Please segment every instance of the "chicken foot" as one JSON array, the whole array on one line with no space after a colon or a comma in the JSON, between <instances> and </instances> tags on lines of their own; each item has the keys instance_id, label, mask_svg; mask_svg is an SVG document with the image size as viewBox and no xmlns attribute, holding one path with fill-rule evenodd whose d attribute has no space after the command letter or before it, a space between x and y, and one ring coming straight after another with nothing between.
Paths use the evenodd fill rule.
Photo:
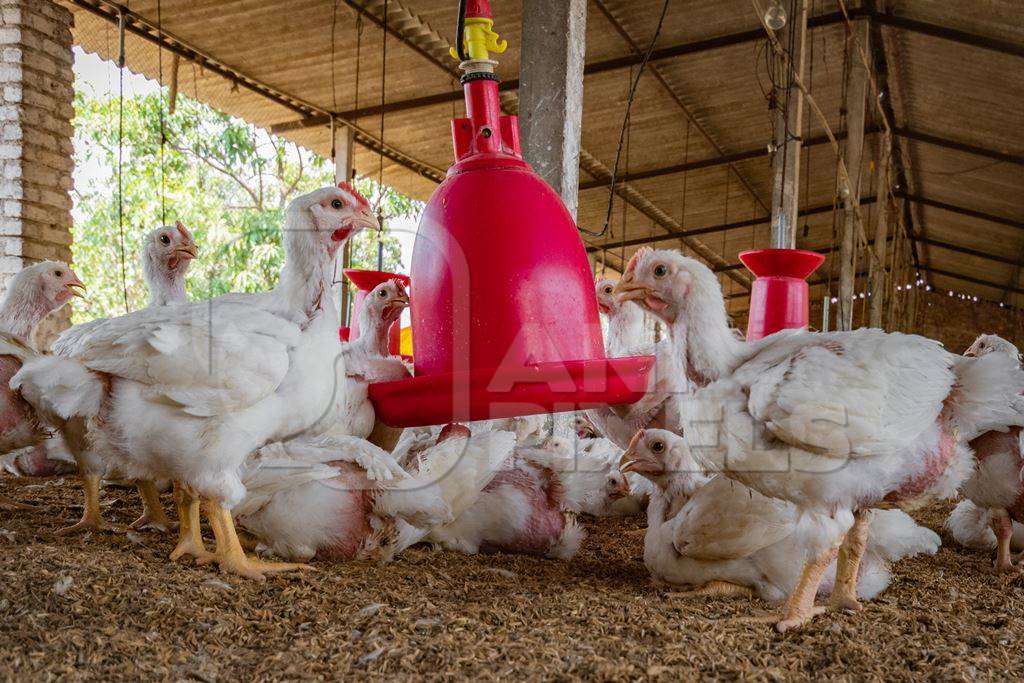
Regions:
<instances>
[{"instance_id":1,"label":"chicken foot","mask_svg":"<svg viewBox=\"0 0 1024 683\"><path fill-rule=\"evenodd\" d=\"M143 514L129 526L133 529L151 528L166 532L174 530L174 524L165 513L160 500L160 494L154 482L150 480L139 480L136 485L143 502Z\"/></svg>"},{"instance_id":2,"label":"chicken foot","mask_svg":"<svg viewBox=\"0 0 1024 683\"><path fill-rule=\"evenodd\" d=\"M37 506L25 503L22 503L9 498L6 496L0 495L0 510L32 510L37 509Z\"/></svg>"},{"instance_id":3,"label":"chicken foot","mask_svg":"<svg viewBox=\"0 0 1024 683\"><path fill-rule=\"evenodd\" d=\"M856 611L863 610L863 605L858 601L856 591L860 564L867 546L868 535L872 517L872 511L866 508L857 510L854 514L854 524L847 532L838 552L836 577L829 605L835 608Z\"/></svg>"},{"instance_id":4,"label":"chicken foot","mask_svg":"<svg viewBox=\"0 0 1024 683\"><path fill-rule=\"evenodd\" d=\"M991 524L997 540L997 556L994 562L993 569L994 573L1016 573L1024 571L1024 565L1014 563L1011 556L1012 521L1007 510L1000 508L993 508Z\"/></svg>"},{"instance_id":5,"label":"chicken foot","mask_svg":"<svg viewBox=\"0 0 1024 683\"><path fill-rule=\"evenodd\" d=\"M216 547L212 560L217 562L222 571L260 581L265 580L265 573L274 572L293 571L312 568L305 564L263 561L246 555L240 543L230 511L226 510L216 500L206 500L206 514L214 533L216 541Z\"/></svg>"},{"instance_id":6,"label":"chicken foot","mask_svg":"<svg viewBox=\"0 0 1024 683\"><path fill-rule=\"evenodd\" d=\"M214 554L206 550L201 532L200 509L200 502L199 497L195 495L185 486L178 482L174 482L174 500L179 520L178 529L178 541L169 558L174 561L186 556L195 558L198 563L202 564L213 560Z\"/></svg>"},{"instance_id":7,"label":"chicken foot","mask_svg":"<svg viewBox=\"0 0 1024 683\"><path fill-rule=\"evenodd\" d=\"M749 587L723 580L712 580L694 589L681 592L672 592L667 594L668 597L675 598L688 599L702 597L753 597L756 593Z\"/></svg>"},{"instance_id":8,"label":"chicken foot","mask_svg":"<svg viewBox=\"0 0 1024 683\"><path fill-rule=\"evenodd\" d=\"M82 483L85 495L85 499L82 517L80 521L70 526L62 528L56 531L56 535L69 535L79 533L101 531L113 531L120 530L116 526L107 522L103 519L99 503L100 475L92 473L81 474Z\"/></svg>"},{"instance_id":9,"label":"chicken foot","mask_svg":"<svg viewBox=\"0 0 1024 683\"><path fill-rule=\"evenodd\" d=\"M815 599L824 573L838 554L840 543L837 542L815 557L809 558L805 564L797 585L787 600L783 609L781 620L777 621L775 625L777 631L783 633L788 630L804 625L814 617L828 609L823 606L815 606Z\"/></svg>"}]
</instances>

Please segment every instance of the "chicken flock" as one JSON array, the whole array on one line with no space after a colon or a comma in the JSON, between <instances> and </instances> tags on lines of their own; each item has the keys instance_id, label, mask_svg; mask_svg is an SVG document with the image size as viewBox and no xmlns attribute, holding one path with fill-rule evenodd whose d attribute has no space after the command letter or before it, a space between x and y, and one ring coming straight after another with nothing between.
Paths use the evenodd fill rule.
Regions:
<instances>
[{"instance_id":1,"label":"chicken flock","mask_svg":"<svg viewBox=\"0 0 1024 683\"><path fill-rule=\"evenodd\" d=\"M282 232L285 260L277 286L270 292L188 301L184 278L199 249L185 225L163 226L145 236L140 258L151 301L144 310L70 327L46 352L32 346L33 329L85 288L68 264L42 261L11 279L0 310L0 450L10 471L39 475L76 470L84 492L83 518L60 534L117 530L102 518L99 501L101 482L119 480L137 485L144 508L133 526L178 534L171 560L191 560L254 580L324 562L369 558L388 562L416 543L463 553L525 553L569 561L585 539L577 515L647 515L643 557L653 581L685 586L692 595L752 595L781 604L774 625L781 631L802 625L826 608L857 610L888 587L892 563L911 555L937 552L940 537L903 511L936 499L964 497L947 521L954 538L965 546L996 549L995 572L1019 572L1024 564L1011 553L1024 547L1023 421L1024 377L1016 347L1001 338L984 334L961 356L926 338L871 329L823 333L792 329L747 343L730 327L719 281L704 264L673 251L640 249L619 280L596 282L598 306L607 319L606 354L655 356L645 398L633 404L577 413L574 435L548 435L545 415L393 431L376 422L368 385L411 376L406 363L388 351L388 330L411 302L401 282L392 279L371 290L360 309L360 338L340 343L333 291L337 255L350 236L378 224L369 204L346 183L308 193L290 203ZM659 319L667 336L655 344L644 341L646 317ZM177 522L165 514L160 493L172 488ZM214 542L204 539L203 514Z\"/></svg>"}]
</instances>

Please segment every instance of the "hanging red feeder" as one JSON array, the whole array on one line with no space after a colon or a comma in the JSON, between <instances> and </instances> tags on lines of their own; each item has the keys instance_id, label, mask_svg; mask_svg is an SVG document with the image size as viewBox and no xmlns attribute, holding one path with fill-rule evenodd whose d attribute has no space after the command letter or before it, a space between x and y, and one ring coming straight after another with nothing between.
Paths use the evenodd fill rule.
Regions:
<instances>
[{"instance_id":1,"label":"hanging red feeder","mask_svg":"<svg viewBox=\"0 0 1024 683\"><path fill-rule=\"evenodd\" d=\"M350 326L340 328L339 333L342 341L353 341L359 337L360 328L359 323L359 318L362 305L367 295L378 285L389 280L399 280L406 288L410 288L410 279L408 275L380 271L356 269L344 269L344 275L357 288L353 300ZM400 322L396 321L389 330L389 351L396 356L400 353Z\"/></svg>"},{"instance_id":2,"label":"hanging red feeder","mask_svg":"<svg viewBox=\"0 0 1024 683\"><path fill-rule=\"evenodd\" d=\"M740 252L739 259L756 277L751 292L747 336L747 341L755 341L783 329L804 328L808 326L809 319L808 284L805 279L822 264L825 257L813 251L790 249L765 249Z\"/></svg>"},{"instance_id":3,"label":"hanging red feeder","mask_svg":"<svg viewBox=\"0 0 1024 683\"><path fill-rule=\"evenodd\" d=\"M415 376L410 379L370 385L370 397L381 420L395 427L414 426L562 411L633 402L643 397L653 356L605 359L594 286L586 253L575 223L557 194L522 160L517 117L500 114L498 82L489 52L503 52L504 44L492 30L491 12L486 0L471 0L465 15L466 52L461 53L467 117L452 121L455 162L427 204L420 223L412 259L412 324Z\"/></svg>"}]
</instances>

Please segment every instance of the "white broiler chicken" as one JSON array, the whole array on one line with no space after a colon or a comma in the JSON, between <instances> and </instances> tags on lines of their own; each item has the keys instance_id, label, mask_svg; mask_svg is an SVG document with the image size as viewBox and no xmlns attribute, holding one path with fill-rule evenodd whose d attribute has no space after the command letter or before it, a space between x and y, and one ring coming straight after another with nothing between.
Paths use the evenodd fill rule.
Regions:
<instances>
[{"instance_id":1,"label":"white broiler chicken","mask_svg":"<svg viewBox=\"0 0 1024 683\"><path fill-rule=\"evenodd\" d=\"M493 432L466 439L446 438L421 454L419 471L406 473L389 454L366 440L343 436L328 436L271 444L260 449L247 461L244 479L248 495L236 509L239 525L256 536L270 550L285 559L342 561L370 557L388 560L437 525L448 522L463 511L463 499L475 497L515 446L514 436L505 432Z\"/></svg>"},{"instance_id":2,"label":"white broiler chicken","mask_svg":"<svg viewBox=\"0 0 1024 683\"><path fill-rule=\"evenodd\" d=\"M655 355L655 362L648 378L648 388L645 396L635 403L624 406L610 406L588 411L587 415L599 432L621 448L626 448L636 431L649 427L679 429L675 419L680 413L677 403L685 399L688 389L685 367L681 366L670 344L663 340L655 344L644 339L644 310L632 300L620 301L614 294L614 281L605 279L596 282L596 295L599 308L607 317L606 356L611 357L642 355Z\"/></svg>"},{"instance_id":3,"label":"white broiler chicken","mask_svg":"<svg viewBox=\"0 0 1024 683\"><path fill-rule=\"evenodd\" d=\"M0 308L0 337L10 345L28 347L32 342L31 337L38 324L52 312L58 310L75 297L84 286L70 267L62 262L44 261L24 268L10 280ZM10 385L10 381L23 365L19 355L5 355L0 351L0 452L5 454L21 449L40 447L50 434L31 405ZM20 507L8 501L0 500L3 504L13 507Z\"/></svg>"},{"instance_id":4,"label":"white broiler chicken","mask_svg":"<svg viewBox=\"0 0 1024 683\"><path fill-rule=\"evenodd\" d=\"M752 343L742 342L729 325L720 283L708 267L677 252L642 249L635 254L615 289L621 298L636 301L663 320L670 329L671 340L691 382L704 386L682 404L685 439L695 458L710 471L720 471L769 497L791 501L802 510L854 519L850 531L831 540L820 553L802 559L805 568L776 625L780 631L803 624L822 610L813 604L822 577L834 558L838 557L836 585L830 600L835 607L861 609L855 591L858 566L866 546L871 506L906 505L953 496L974 467L967 442L984 431L1018 423L1022 416L1010 406L1021 371L1007 366L1000 382L983 387L963 379L972 368L927 338L870 329L820 334L791 329Z\"/></svg>"},{"instance_id":5,"label":"white broiler chicken","mask_svg":"<svg viewBox=\"0 0 1024 683\"><path fill-rule=\"evenodd\" d=\"M693 459L682 437L668 431L655 429L638 433L622 456L622 469L648 478L655 487L647 510L648 520L643 559L655 580L694 587L693 594L720 595L755 595L769 601L780 601L793 591L800 578L802 566L792 559L818 554L850 525L849 514L833 516L799 509L790 502L767 497L722 475L708 476ZM871 537L868 541L855 590L860 599L873 599L890 583L890 563L920 553L935 554L941 541L933 531L919 526L901 510L874 510ZM831 562L818 593L830 594L836 565Z\"/></svg>"},{"instance_id":6,"label":"white broiler chicken","mask_svg":"<svg viewBox=\"0 0 1024 683\"><path fill-rule=\"evenodd\" d=\"M143 278L150 295L148 309L187 301L185 283L190 263L198 254L196 243L190 231L179 221L173 226L162 226L149 232L143 239L139 256ZM71 428L62 433L63 442L75 460L85 495L82 518L76 523L57 531L57 535L112 529L104 520L99 505L99 493L102 478L110 474L104 453L95 447L91 439L78 421L74 421ZM171 530L173 524L164 513L156 484L148 479L136 483L144 508L142 515L130 525L137 529L151 527L165 531ZM94 333L110 320L101 318L72 327L61 334L53 344L53 351L57 356L72 357L79 353Z\"/></svg>"},{"instance_id":7,"label":"white broiler chicken","mask_svg":"<svg viewBox=\"0 0 1024 683\"><path fill-rule=\"evenodd\" d=\"M380 283L365 297L360 313L360 336L354 341L341 344L346 374L346 406L339 421L330 427L329 434L354 436L367 439L375 429L375 411L368 395L369 384L402 379L410 376L410 372L400 358L390 354L388 333L392 325L409 305L409 297L402 283L396 279Z\"/></svg>"},{"instance_id":8,"label":"white broiler chicken","mask_svg":"<svg viewBox=\"0 0 1024 683\"><path fill-rule=\"evenodd\" d=\"M979 506L969 500L962 500L952 510L945 524L955 541L964 547L976 550L987 551L998 550L999 543L996 534L993 530L993 516L990 508ZM1011 522L1010 550L1020 553L1024 551L1024 523ZM1018 557L1017 564L1021 561Z\"/></svg>"},{"instance_id":9,"label":"white broiler chicken","mask_svg":"<svg viewBox=\"0 0 1024 683\"><path fill-rule=\"evenodd\" d=\"M994 571L1001 573L1014 573L1024 571L1024 563L1011 560L1011 544L1014 533L1014 525L1024 523L1024 450L1022 446L1022 429L1016 426L1004 431L988 431L970 442L977 463L975 471L962 488L962 496L980 510L987 511L989 523L996 542L997 555L994 564ZM1019 365L1020 357L1018 349L1010 342L995 335L980 335L964 353L966 357L980 358L993 354L1001 354ZM971 520L979 518L970 514L970 508L965 507L952 514L947 523L957 540L977 535L970 533ZM997 377L991 378L982 376L977 380L984 383L999 381ZM990 536L982 534L985 544ZM1024 384L1019 389L1024 392Z\"/></svg>"},{"instance_id":10,"label":"white broiler chicken","mask_svg":"<svg viewBox=\"0 0 1024 683\"><path fill-rule=\"evenodd\" d=\"M469 554L497 552L536 555L567 560L576 554L585 534L576 522L572 511L579 502L571 499L562 477L572 468L571 447L559 439L552 439L539 446L517 447L464 513L451 522L434 528L422 539L448 549ZM461 430L463 435L468 435L468 428L458 425L447 428ZM408 468L415 471L415 462Z\"/></svg>"},{"instance_id":11,"label":"white broiler chicken","mask_svg":"<svg viewBox=\"0 0 1024 683\"><path fill-rule=\"evenodd\" d=\"M623 450L607 438L577 438L574 444L574 464L569 470L563 473L562 478L568 493L567 498L574 502L571 506L572 511L598 516L627 516L641 513L646 506L653 487L647 479L637 474L620 472L619 465Z\"/></svg>"},{"instance_id":12,"label":"white broiler chicken","mask_svg":"<svg viewBox=\"0 0 1024 683\"><path fill-rule=\"evenodd\" d=\"M213 558L224 571L262 580L265 572L296 569L296 565L262 562L244 555L229 511L245 497L239 469L247 455L268 443L328 429L345 403L344 363L339 361L338 316L330 295L336 254L347 239L362 228L378 226L368 202L345 183L305 194L289 203L283 235L285 262L277 286L269 293L224 295L210 300L146 309L106 321L89 334L70 358L32 358L11 381L36 408L64 422L90 421L90 434L114 465L132 478L177 480L194 496L184 506L191 509L195 496L203 497L217 544ZM187 526L190 515L183 516L184 535L171 557L206 555L198 527Z\"/></svg>"}]
</instances>

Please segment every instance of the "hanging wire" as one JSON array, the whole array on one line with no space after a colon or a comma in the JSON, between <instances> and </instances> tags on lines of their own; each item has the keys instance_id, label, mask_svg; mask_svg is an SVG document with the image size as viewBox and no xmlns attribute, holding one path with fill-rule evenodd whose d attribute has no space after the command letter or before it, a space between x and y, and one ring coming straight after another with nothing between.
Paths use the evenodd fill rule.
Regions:
<instances>
[{"instance_id":1,"label":"hanging wire","mask_svg":"<svg viewBox=\"0 0 1024 683\"><path fill-rule=\"evenodd\" d=\"M157 0L158 63L159 105L159 124L160 140L159 155L160 177L160 223L165 224L167 220L166 215L166 192L165 149L167 136L165 126L162 59L163 55L162 14L161 0Z\"/></svg>"},{"instance_id":2,"label":"hanging wire","mask_svg":"<svg viewBox=\"0 0 1024 683\"><path fill-rule=\"evenodd\" d=\"M382 50L381 85L380 101L381 105L379 137L383 147L385 139L385 111L387 64L387 41L389 14L389 0L384 0L383 13ZM378 181L379 191L377 211L378 217L377 244L377 271L383 271L383 230L384 226L383 203L385 195L385 188L383 182L384 157L382 153L379 157Z\"/></svg>"},{"instance_id":3,"label":"hanging wire","mask_svg":"<svg viewBox=\"0 0 1024 683\"><path fill-rule=\"evenodd\" d=\"M611 221L620 160L625 140L627 126L630 120L632 107L639 81L651 56L663 26L670 0L665 0L654 34L644 54L629 91L622 123L609 185L609 194L604 225L598 233L579 227L580 231L592 236L598 237L602 236L608 231Z\"/></svg>"},{"instance_id":4,"label":"hanging wire","mask_svg":"<svg viewBox=\"0 0 1024 683\"><path fill-rule=\"evenodd\" d=\"M331 63L330 72L332 99L332 112L338 111L336 79L336 31L339 0L335 0L332 7L332 14L330 38L330 59ZM333 112L330 116L330 154L334 167L334 181L336 184L339 180L337 173L338 169L337 159L336 138L336 122ZM350 179L346 178L343 180L347 181Z\"/></svg>"},{"instance_id":5,"label":"hanging wire","mask_svg":"<svg viewBox=\"0 0 1024 683\"><path fill-rule=\"evenodd\" d=\"M118 220L120 261L122 288L125 313L130 312L128 301L127 288L125 239L123 210L124 206L123 195L123 157L124 137L123 133L124 113L124 90L125 44L126 17L122 9L118 14L119 47L118 60L118 78L119 82L118 103L118 145L117 168L117 214Z\"/></svg>"}]
</instances>

